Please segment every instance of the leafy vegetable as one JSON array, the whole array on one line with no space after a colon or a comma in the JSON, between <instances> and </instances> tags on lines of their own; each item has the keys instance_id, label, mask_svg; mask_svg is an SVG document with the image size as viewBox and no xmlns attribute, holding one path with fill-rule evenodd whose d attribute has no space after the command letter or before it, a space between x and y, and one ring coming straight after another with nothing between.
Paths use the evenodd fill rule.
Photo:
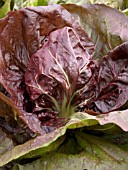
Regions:
<instances>
[{"instance_id":1,"label":"leafy vegetable","mask_svg":"<svg viewBox=\"0 0 128 170\"><path fill-rule=\"evenodd\" d=\"M64 169L61 161L64 161L64 168L66 163L68 168L80 167L89 169L110 169L111 165L116 169L120 167L125 169L128 161L126 152L115 146L102 140L102 138L97 138L84 133L88 132L102 135L106 133L112 134L116 130L119 132L128 131L128 99L127 95L128 91L128 42L121 44L128 40L127 35L127 28L128 18L119 11L103 5L89 5L85 6L69 5L62 5L66 8L80 21L81 26L64 8L58 5L51 5L44 7L30 7L16 11L9 12L7 16L0 20L0 111L0 133L5 141L5 146L2 146L0 158L0 165L2 167L12 161L18 162L13 168L18 169L40 167L45 167L53 169L58 169L54 166ZM49 158L57 162L55 166L49 163ZM69 131L71 137L67 137L66 131ZM73 160L77 160L74 164L70 164ZM26 164L28 160L33 164ZM87 30L87 34L81 27ZM93 39L93 43L90 39L89 35ZM6 142L10 143L7 147ZM114 22L117 17L118 21ZM26 165L23 165L24 160ZM38 160L35 162L31 161Z\"/></svg>"}]
</instances>

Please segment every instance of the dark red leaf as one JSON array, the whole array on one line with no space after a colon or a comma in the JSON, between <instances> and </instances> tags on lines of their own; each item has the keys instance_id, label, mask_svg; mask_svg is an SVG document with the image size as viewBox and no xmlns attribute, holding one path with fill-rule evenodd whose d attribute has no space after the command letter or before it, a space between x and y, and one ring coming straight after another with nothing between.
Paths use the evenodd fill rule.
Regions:
<instances>
[{"instance_id":1,"label":"dark red leaf","mask_svg":"<svg viewBox=\"0 0 128 170\"><path fill-rule=\"evenodd\" d=\"M100 61L98 70L95 77L96 87L95 96L91 102L90 103L89 102L87 107L97 112L104 113L119 109L122 106L128 101L128 42L125 43L117 47L107 55Z\"/></svg>"},{"instance_id":2,"label":"dark red leaf","mask_svg":"<svg viewBox=\"0 0 128 170\"><path fill-rule=\"evenodd\" d=\"M85 49L80 40L77 33L71 27L66 27L53 32L49 35L49 40L43 45L41 49L34 54L32 56L25 74L25 81L27 88L27 90L30 96L31 101L35 104L32 111L34 113L41 114L44 119L41 121L56 118L57 114L61 117L65 117L67 119L72 113L72 109L81 103L81 99L83 101L90 98L90 94L86 95L84 94L80 100L79 98L81 94L81 91L87 92L87 89L90 85L89 81L91 80L93 73L92 69L95 65L90 56L87 50ZM48 110L59 111L55 114ZM79 100L76 102L76 98ZM93 89L92 93L95 90Z\"/></svg>"}]
</instances>

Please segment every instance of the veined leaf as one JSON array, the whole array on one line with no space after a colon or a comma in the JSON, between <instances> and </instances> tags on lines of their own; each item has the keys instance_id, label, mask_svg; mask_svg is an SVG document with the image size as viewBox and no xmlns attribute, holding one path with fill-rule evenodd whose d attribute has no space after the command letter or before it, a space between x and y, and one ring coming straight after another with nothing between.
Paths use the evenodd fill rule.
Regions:
<instances>
[{"instance_id":1,"label":"veined leaf","mask_svg":"<svg viewBox=\"0 0 128 170\"><path fill-rule=\"evenodd\" d=\"M72 170L81 170L85 169L92 170L107 170L109 169L116 170L119 168L123 170L127 170L128 158L128 152L127 152L123 150L111 143L102 139L102 137L96 137L92 135L88 135L84 133L80 132L74 135L74 139L73 137L68 137L67 142L63 143L57 151L46 155L45 153L42 157L42 158L35 161L31 163L23 165L18 164L14 166L13 170L25 170L29 169L32 170L41 169L41 168L49 170L53 169L60 170L60 169L67 170L70 168ZM75 155L72 147L76 147L73 149L75 149L77 153Z\"/></svg>"},{"instance_id":2,"label":"veined leaf","mask_svg":"<svg viewBox=\"0 0 128 170\"><path fill-rule=\"evenodd\" d=\"M97 4L92 5L84 5L84 4L80 6L81 5L69 4L63 4L64 7L78 20L82 27L87 32L89 36L93 41L95 45L95 49L96 49L93 55L93 56L95 59L99 59L101 58L108 53L108 52L124 42L128 41L127 28L128 30L128 17L120 11L114 8L110 8L109 6ZM118 20L116 19L117 17L118 19Z\"/></svg>"},{"instance_id":3,"label":"veined leaf","mask_svg":"<svg viewBox=\"0 0 128 170\"><path fill-rule=\"evenodd\" d=\"M111 127L113 122L125 131L128 131L128 122L127 120L128 116L127 111L126 111L119 113L117 112L113 112L105 115L95 116L88 115L87 113L76 113L67 124L63 127L59 128L52 132L41 136L36 137L36 138L29 141L21 145L19 145L12 149L8 151L4 154L0 156L0 166L2 166L8 163L13 160L17 159L30 158L34 158L40 156L45 153L48 152L52 151L58 148L58 147L62 142L64 138L63 137L64 134L66 133L67 129L74 129L83 127L87 127L96 125L101 124L101 125L110 124L110 128ZM93 140L93 136L92 139L93 143L94 141ZM99 144L100 146L100 142L99 140ZM102 130L102 125L101 128ZM91 141L91 136L90 139ZM89 148L84 148L87 149Z\"/></svg>"}]
</instances>

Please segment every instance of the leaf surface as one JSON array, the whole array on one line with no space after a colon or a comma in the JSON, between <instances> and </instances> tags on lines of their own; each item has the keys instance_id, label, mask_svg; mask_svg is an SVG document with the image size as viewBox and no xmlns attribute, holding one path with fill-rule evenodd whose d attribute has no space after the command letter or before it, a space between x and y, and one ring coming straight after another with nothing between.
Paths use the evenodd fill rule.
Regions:
<instances>
[{"instance_id":1,"label":"leaf surface","mask_svg":"<svg viewBox=\"0 0 128 170\"><path fill-rule=\"evenodd\" d=\"M53 151L58 148L61 143L63 142L64 138L63 134L64 135L66 133L67 129L74 129L84 127L89 127L100 124L103 125L107 124L109 125L110 123L110 127L112 126L111 123L115 123L117 125L125 131L128 131L128 123L127 119L128 117L127 110L126 112L122 112L119 114L118 112L114 112L104 115L96 116L92 116L86 113L79 113L75 114L69 122L63 127L59 128L52 132L44 135L42 136L37 136L36 138L29 141L21 145L18 145L14 148L4 154L0 156L0 166L2 166L8 163L13 160L18 159L22 160L24 158L34 158L46 153L47 152ZM124 120L125 117L125 122ZM102 130L102 125L101 128ZM91 136L90 139L91 141Z\"/></svg>"},{"instance_id":2,"label":"leaf surface","mask_svg":"<svg viewBox=\"0 0 128 170\"><path fill-rule=\"evenodd\" d=\"M17 170L22 170L20 169L27 170L25 169L35 170L36 168L40 169L41 168L50 170L51 169L58 169L56 170L62 169L66 170L69 168L73 170L85 169L92 170L106 170L111 169L115 170L118 168L120 168L124 170L127 170L127 165L128 161L127 157L128 153L118 147L114 145L109 142L107 142L102 139L101 138L90 135L85 134L81 132L75 134L75 140L77 144L76 147L79 148L79 153L77 154L65 153L64 149L62 152L61 147L65 147L62 145L60 148L56 153L52 153L47 155L42 155L44 156L40 159L30 164L22 165L15 165L14 169ZM71 140L73 139L69 137L68 144L65 146L67 147L71 148L72 144Z\"/></svg>"},{"instance_id":3,"label":"leaf surface","mask_svg":"<svg viewBox=\"0 0 128 170\"><path fill-rule=\"evenodd\" d=\"M37 133L42 134L46 133L41 127L41 123L38 118L36 114L32 116L31 110L27 109L29 106L33 107L34 103L29 100L29 96L26 90L26 86L24 80L24 75L32 54L39 50L42 45L46 40L51 32L64 27L69 26L73 28L78 34L82 44L87 50L91 54L94 48L93 44L86 33L81 28L77 21L73 18L71 16L65 9L60 6L56 5L41 7L31 7L17 11L10 12L6 18L0 20L0 67L0 81L1 83L10 95L11 99L19 110L18 113L23 120L33 131Z\"/></svg>"},{"instance_id":4,"label":"leaf surface","mask_svg":"<svg viewBox=\"0 0 128 170\"><path fill-rule=\"evenodd\" d=\"M94 58L98 59L101 58L108 53L108 52L124 42L128 41L127 31L128 27L128 18L123 13L118 10L102 4L83 5L79 6L80 5L70 4L63 4L63 5L79 22L84 29L88 34L89 36L93 41L95 45L95 47ZM118 17L118 21L117 19Z\"/></svg>"},{"instance_id":5,"label":"leaf surface","mask_svg":"<svg viewBox=\"0 0 128 170\"><path fill-rule=\"evenodd\" d=\"M90 101L90 105L88 102L87 106L89 109L97 112L106 113L115 110L120 109L123 105L127 105L128 97L127 98L128 90L128 44L127 42L117 47L104 57L100 60L98 68L98 70L95 76L96 88L94 97L95 98Z\"/></svg>"}]
</instances>

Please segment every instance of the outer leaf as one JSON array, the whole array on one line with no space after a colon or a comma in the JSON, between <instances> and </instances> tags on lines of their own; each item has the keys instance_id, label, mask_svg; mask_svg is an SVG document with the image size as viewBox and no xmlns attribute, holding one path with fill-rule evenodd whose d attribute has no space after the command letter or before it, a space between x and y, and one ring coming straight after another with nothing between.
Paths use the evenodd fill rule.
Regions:
<instances>
[{"instance_id":1,"label":"outer leaf","mask_svg":"<svg viewBox=\"0 0 128 170\"><path fill-rule=\"evenodd\" d=\"M96 121L96 120L98 121L100 125L104 125L110 123L116 124L117 125L123 129L124 131L128 131L128 118L127 113L128 115L128 110L123 110L125 111L117 111L111 112L107 114L103 114L96 116L89 115L86 113L76 113L73 118L77 119L75 120L79 119L83 119L80 121L84 122L85 119L89 119L93 120L92 119ZM77 123L75 125L77 128Z\"/></svg>"},{"instance_id":2,"label":"outer leaf","mask_svg":"<svg viewBox=\"0 0 128 170\"><path fill-rule=\"evenodd\" d=\"M81 28L77 22L71 16L66 10L61 7L57 5L53 5L53 6L29 8L20 10L21 11L10 12L5 19L0 20L0 66L0 81L8 92L10 93L12 99L16 106L20 111L20 116L29 127L31 129L35 132L42 134L47 133L41 129L40 124L42 123L38 119L36 115L32 115L29 109L27 109L26 106L33 106L33 103L29 102L29 97L26 91L26 87L24 81L24 74L26 70L29 61L32 54L36 52L52 31L68 26L73 27L78 34L82 44L87 50L90 54L93 50L93 44L86 34ZM26 108L25 111L24 107Z\"/></svg>"},{"instance_id":3,"label":"outer leaf","mask_svg":"<svg viewBox=\"0 0 128 170\"><path fill-rule=\"evenodd\" d=\"M114 123L120 127L125 131L128 131L128 119L127 121L128 116L127 111L126 111L119 112L112 112L108 114L105 115L95 116L88 115L87 113L76 113L72 118L66 125L66 126L56 129L55 131L45 135L36 137L36 138L29 141L21 145L17 146L13 149L0 156L0 166L2 166L13 160L17 159L38 157L39 156L44 153L51 151L58 147L63 140L63 138L62 137L62 141L60 137L64 135L65 134L67 129L74 129L83 127L87 127L99 124L103 125L105 124ZM60 139L57 141L59 142L56 142L59 137Z\"/></svg>"},{"instance_id":4,"label":"outer leaf","mask_svg":"<svg viewBox=\"0 0 128 170\"><path fill-rule=\"evenodd\" d=\"M11 141L11 138L14 142L15 140L15 145L24 143L25 142L36 136L24 123L20 118L18 115L21 115L21 113L20 111L14 104L10 99L1 93L0 94L0 127L2 127L2 128L10 138ZM30 118L31 120L31 117Z\"/></svg>"},{"instance_id":5,"label":"outer leaf","mask_svg":"<svg viewBox=\"0 0 128 170\"><path fill-rule=\"evenodd\" d=\"M59 128L53 132L52 132L48 134L44 134L46 135L36 137L36 138L29 141L21 145L16 146L15 148L11 150L0 156L0 166L2 166L13 160L17 159L18 158L31 158L39 156L46 152L52 151L53 150L58 147L63 140L64 138L58 140L58 142L57 143L57 139L65 134L67 129L72 129L81 127L85 126L89 126L98 124L99 123L95 120L88 120L87 116L85 120L76 119L76 118L71 120L66 126Z\"/></svg>"},{"instance_id":6,"label":"outer leaf","mask_svg":"<svg viewBox=\"0 0 128 170\"><path fill-rule=\"evenodd\" d=\"M61 147L72 147L71 143L67 145L61 146L58 152L46 155L45 155L40 159L30 164L22 165L16 165L13 170L24 170L28 169L32 170L41 169L41 168L49 170L54 169L59 170L61 169L66 170L70 168L72 170L81 170L85 169L92 170L106 170L111 169L115 170L119 168L123 170L127 170L128 158L127 159L128 153L122 150L116 146L110 143L105 141L101 138L96 137L82 133L76 133L74 143L76 140L77 145L75 146L81 150L78 154L65 153L65 151L61 152Z\"/></svg>"},{"instance_id":7,"label":"outer leaf","mask_svg":"<svg viewBox=\"0 0 128 170\"><path fill-rule=\"evenodd\" d=\"M102 59L99 64L98 71L95 76L96 87L95 96L90 102L90 105L88 102L87 106L91 111L91 109L94 111L103 113L113 111L111 110L116 110L120 108L128 101L128 95L127 97L128 91L128 42L127 42L117 47L106 56L102 58Z\"/></svg>"},{"instance_id":8,"label":"outer leaf","mask_svg":"<svg viewBox=\"0 0 128 170\"><path fill-rule=\"evenodd\" d=\"M2 18L6 16L7 12L11 11L10 10L10 6L11 0L6 0L6 1L2 7L0 9L0 18Z\"/></svg>"},{"instance_id":9,"label":"outer leaf","mask_svg":"<svg viewBox=\"0 0 128 170\"><path fill-rule=\"evenodd\" d=\"M128 151L128 132L122 132L124 133L119 133L112 135L113 134L106 135L105 134L104 139L109 141L118 146L126 151Z\"/></svg>"},{"instance_id":10,"label":"outer leaf","mask_svg":"<svg viewBox=\"0 0 128 170\"><path fill-rule=\"evenodd\" d=\"M95 49L94 58L100 58L107 54L108 52L117 46L128 40L127 29L128 31L128 18L121 12L116 9L108 7L109 6L94 4L96 5L88 5L78 6L73 4L69 5L70 4L64 4L63 6L79 21L81 25L87 32L90 37L93 41L95 45ZM117 19L118 17L118 21Z\"/></svg>"}]
</instances>

